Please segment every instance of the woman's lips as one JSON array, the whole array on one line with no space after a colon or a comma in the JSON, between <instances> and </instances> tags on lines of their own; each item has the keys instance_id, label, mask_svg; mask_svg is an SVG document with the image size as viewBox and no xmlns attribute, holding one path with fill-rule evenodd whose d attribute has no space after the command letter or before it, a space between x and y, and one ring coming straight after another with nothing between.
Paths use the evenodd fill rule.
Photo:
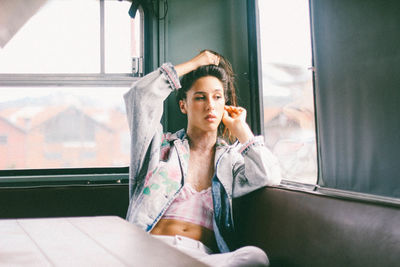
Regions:
<instances>
[{"instance_id":1,"label":"woman's lips","mask_svg":"<svg viewBox=\"0 0 400 267\"><path fill-rule=\"evenodd\" d=\"M217 118L217 116L213 114L208 114L205 118L206 120L210 122L214 122Z\"/></svg>"}]
</instances>

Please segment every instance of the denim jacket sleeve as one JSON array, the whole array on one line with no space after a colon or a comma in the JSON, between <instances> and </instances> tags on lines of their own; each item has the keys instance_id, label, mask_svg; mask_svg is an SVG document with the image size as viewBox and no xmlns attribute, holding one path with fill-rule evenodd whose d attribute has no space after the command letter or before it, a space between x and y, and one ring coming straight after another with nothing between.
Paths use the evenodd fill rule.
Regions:
<instances>
[{"instance_id":1,"label":"denim jacket sleeve","mask_svg":"<svg viewBox=\"0 0 400 267\"><path fill-rule=\"evenodd\" d=\"M254 190L264 186L270 186L279 185L282 178L281 176L280 167L278 160L264 144L263 136L257 136L245 143L239 146L239 153L241 154L233 164L233 168L234 182L232 192L233 197L240 197Z\"/></svg>"},{"instance_id":2,"label":"denim jacket sleeve","mask_svg":"<svg viewBox=\"0 0 400 267\"><path fill-rule=\"evenodd\" d=\"M149 151L150 145L155 138L160 143L163 130L160 122L163 112L163 102L173 90L180 88L180 84L178 76L173 66L169 63L165 63L158 69L140 79L133 84L131 89L124 95L127 117L131 135L131 150L130 173L130 192L129 194L132 198L132 188L134 183L142 182L144 181L134 181L134 179L144 179L143 175L139 175L144 164L146 155ZM155 146L158 144L152 144Z\"/></svg>"}]
</instances>

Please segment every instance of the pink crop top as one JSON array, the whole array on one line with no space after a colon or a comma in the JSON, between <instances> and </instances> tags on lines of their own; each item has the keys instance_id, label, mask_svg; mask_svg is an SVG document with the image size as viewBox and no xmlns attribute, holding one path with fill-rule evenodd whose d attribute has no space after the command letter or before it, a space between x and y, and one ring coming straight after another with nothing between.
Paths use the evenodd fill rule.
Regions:
<instances>
[{"instance_id":1,"label":"pink crop top","mask_svg":"<svg viewBox=\"0 0 400 267\"><path fill-rule=\"evenodd\" d=\"M179 194L166 211L161 219L173 219L185 221L203 226L213 231L213 204L211 191L211 187L210 187L199 192L194 189L189 183L185 183L181 190Z\"/></svg>"}]
</instances>

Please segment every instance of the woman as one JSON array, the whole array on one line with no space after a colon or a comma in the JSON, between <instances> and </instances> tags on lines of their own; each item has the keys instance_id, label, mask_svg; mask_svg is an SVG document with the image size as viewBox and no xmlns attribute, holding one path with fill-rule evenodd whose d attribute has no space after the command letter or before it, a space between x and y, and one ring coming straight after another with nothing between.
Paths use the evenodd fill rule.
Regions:
<instances>
[{"instance_id":1,"label":"woman","mask_svg":"<svg viewBox=\"0 0 400 267\"><path fill-rule=\"evenodd\" d=\"M229 246L233 242L234 232L232 216L232 198L241 196L266 185L275 185L280 183L280 172L278 163L270 151L266 149L261 136L255 137L246 122L246 110L236 106L235 93L230 65L222 56L210 51L204 51L192 59L175 67L168 63L164 64L157 70L147 75L134 84L132 89L125 94L125 99L129 124L131 131L130 198L127 219L151 234L202 261L213 266L268 266L268 258L262 250L255 247L246 247L230 252ZM181 111L187 115L187 128L172 134L168 133L164 134L160 121L163 111L163 102L173 90L177 90L178 102ZM229 146L222 136L235 138L239 141ZM182 75L182 88L179 80ZM218 251L223 254L211 254Z\"/></svg>"}]
</instances>

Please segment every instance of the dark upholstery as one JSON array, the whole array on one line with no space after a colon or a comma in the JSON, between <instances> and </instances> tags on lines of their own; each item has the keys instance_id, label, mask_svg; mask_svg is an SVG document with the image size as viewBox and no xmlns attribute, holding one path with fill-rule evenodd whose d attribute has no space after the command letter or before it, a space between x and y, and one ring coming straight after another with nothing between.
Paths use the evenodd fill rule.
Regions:
<instances>
[{"instance_id":1,"label":"dark upholstery","mask_svg":"<svg viewBox=\"0 0 400 267\"><path fill-rule=\"evenodd\" d=\"M83 185L61 186L47 186L27 187L5 188L0 188L0 218L24 218L47 217L89 216L114 215L125 218L126 212L128 205L128 185Z\"/></svg>"},{"instance_id":2,"label":"dark upholstery","mask_svg":"<svg viewBox=\"0 0 400 267\"><path fill-rule=\"evenodd\" d=\"M266 251L270 259L272 266L363 266L400 266L400 209L395 207L383 206L346 200L306 193L274 188L264 188L234 202L234 213L241 246L251 244L258 246Z\"/></svg>"}]
</instances>

